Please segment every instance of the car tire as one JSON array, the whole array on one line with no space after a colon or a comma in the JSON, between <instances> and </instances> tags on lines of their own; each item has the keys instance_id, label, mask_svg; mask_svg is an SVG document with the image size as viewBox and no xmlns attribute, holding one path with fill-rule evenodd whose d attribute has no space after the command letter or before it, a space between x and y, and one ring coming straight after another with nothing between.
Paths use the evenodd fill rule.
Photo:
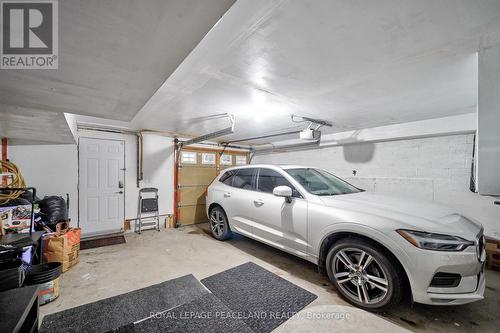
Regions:
<instances>
[{"instance_id":1,"label":"car tire","mask_svg":"<svg viewBox=\"0 0 500 333\"><path fill-rule=\"evenodd\" d=\"M401 269L393 263L394 259L389 257L384 249L377 245L368 241L359 238L350 237L339 240L331 247L327 255L326 262L326 267L329 278L340 293L348 302L358 307L366 310L379 312L384 311L396 305L402 300L403 294L403 281Z\"/></svg>"},{"instance_id":2,"label":"car tire","mask_svg":"<svg viewBox=\"0 0 500 333\"><path fill-rule=\"evenodd\" d=\"M229 239L232 235L229 225L226 213L220 206L216 206L210 210L209 215L209 225L212 236L216 239L222 241Z\"/></svg>"}]
</instances>

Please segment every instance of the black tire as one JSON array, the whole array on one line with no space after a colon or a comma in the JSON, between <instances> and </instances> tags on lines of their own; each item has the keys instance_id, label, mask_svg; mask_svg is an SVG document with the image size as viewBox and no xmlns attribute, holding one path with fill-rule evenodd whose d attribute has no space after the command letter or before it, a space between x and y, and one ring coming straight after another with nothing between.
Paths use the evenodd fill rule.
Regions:
<instances>
[{"instance_id":1,"label":"black tire","mask_svg":"<svg viewBox=\"0 0 500 333\"><path fill-rule=\"evenodd\" d=\"M340 240L333 245L329 251L326 260L326 267L329 278L342 296L350 303L365 310L378 312L386 310L396 305L402 300L403 294L403 281L402 274L404 274L380 246L359 238L349 237ZM369 262L365 269L363 263ZM349 261L344 258L346 254ZM361 257L361 265L358 264ZM349 267L355 267L354 271Z\"/></svg>"},{"instance_id":2,"label":"black tire","mask_svg":"<svg viewBox=\"0 0 500 333\"><path fill-rule=\"evenodd\" d=\"M210 210L209 215L209 226L212 236L216 239L222 241L229 239L232 235L229 225L227 216L224 210L220 206L216 206Z\"/></svg>"}]
</instances>

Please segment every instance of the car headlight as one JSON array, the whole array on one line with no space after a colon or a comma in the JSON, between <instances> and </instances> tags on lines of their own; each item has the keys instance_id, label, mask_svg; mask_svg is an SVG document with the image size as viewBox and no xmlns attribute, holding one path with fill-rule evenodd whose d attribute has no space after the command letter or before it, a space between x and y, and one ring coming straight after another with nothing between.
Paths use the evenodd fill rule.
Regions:
<instances>
[{"instance_id":1,"label":"car headlight","mask_svg":"<svg viewBox=\"0 0 500 333\"><path fill-rule=\"evenodd\" d=\"M469 246L474 245L474 242L455 236L431 233L418 231L398 229L397 232L410 243L419 248L423 249L439 251L461 251Z\"/></svg>"}]
</instances>

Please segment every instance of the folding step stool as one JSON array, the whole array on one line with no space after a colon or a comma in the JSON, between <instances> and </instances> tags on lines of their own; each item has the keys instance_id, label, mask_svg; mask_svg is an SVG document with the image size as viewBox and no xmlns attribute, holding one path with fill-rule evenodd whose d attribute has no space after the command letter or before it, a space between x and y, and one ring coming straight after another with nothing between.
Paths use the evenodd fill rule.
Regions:
<instances>
[{"instance_id":1,"label":"folding step stool","mask_svg":"<svg viewBox=\"0 0 500 333\"><path fill-rule=\"evenodd\" d=\"M135 225L135 232L141 234L143 227L154 227L152 228L144 229L147 230L155 229L160 232L160 224L158 206L158 188L144 188L139 190L139 195L138 212L137 219Z\"/></svg>"}]
</instances>

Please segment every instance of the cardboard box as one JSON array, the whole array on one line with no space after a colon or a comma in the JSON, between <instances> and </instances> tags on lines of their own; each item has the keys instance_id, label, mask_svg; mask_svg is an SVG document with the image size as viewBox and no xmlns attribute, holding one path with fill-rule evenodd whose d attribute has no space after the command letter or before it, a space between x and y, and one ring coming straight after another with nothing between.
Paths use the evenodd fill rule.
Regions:
<instances>
[{"instance_id":1,"label":"cardboard box","mask_svg":"<svg viewBox=\"0 0 500 333\"><path fill-rule=\"evenodd\" d=\"M486 250L488 261L487 259L488 268L499 270L500 270L500 241L493 239L490 238L485 241L487 241L485 249Z\"/></svg>"},{"instance_id":2,"label":"cardboard box","mask_svg":"<svg viewBox=\"0 0 500 333\"><path fill-rule=\"evenodd\" d=\"M31 211L32 207L30 203L30 205L22 205L6 207L0 207L0 216L2 228L5 229L14 230L19 233L28 233L30 229L31 221ZM2 229L2 234L4 232Z\"/></svg>"},{"instance_id":3,"label":"cardboard box","mask_svg":"<svg viewBox=\"0 0 500 333\"><path fill-rule=\"evenodd\" d=\"M62 265L62 272L66 272L70 268L79 262L80 246L80 238L81 228L68 228L54 233L43 235L42 248L42 252L43 262L60 262Z\"/></svg>"},{"instance_id":4,"label":"cardboard box","mask_svg":"<svg viewBox=\"0 0 500 333\"><path fill-rule=\"evenodd\" d=\"M498 244L492 243L486 243L486 251L489 252L499 252L500 254L500 248Z\"/></svg>"},{"instance_id":5,"label":"cardboard box","mask_svg":"<svg viewBox=\"0 0 500 333\"><path fill-rule=\"evenodd\" d=\"M500 270L500 254L498 254L490 253L489 255L488 253L487 263L487 267L491 269Z\"/></svg>"}]
</instances>

